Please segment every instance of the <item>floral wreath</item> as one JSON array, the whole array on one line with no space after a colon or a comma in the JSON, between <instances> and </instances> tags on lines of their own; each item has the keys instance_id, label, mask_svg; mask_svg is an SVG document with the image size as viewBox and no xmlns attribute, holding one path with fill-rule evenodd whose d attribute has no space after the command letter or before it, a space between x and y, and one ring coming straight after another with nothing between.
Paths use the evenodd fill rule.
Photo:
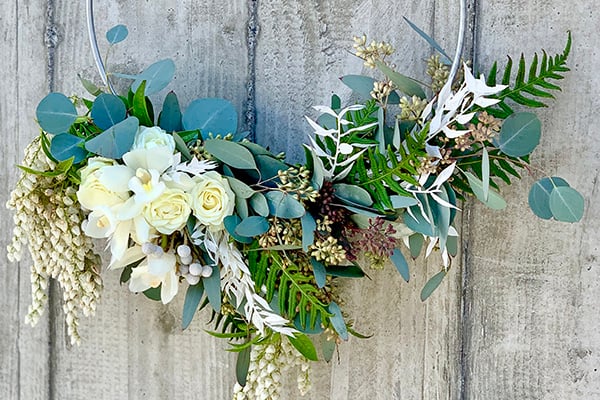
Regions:
<instances>
[{"instance_id":1,"label":"floral wreath","mask_svg":"<svg viewBox=\"0 0 600 400\"><path fill-rule=\"evenodd\" d=\"M541 139L541 123L535 114L514 109L544 107L564 75L571 44L570 34L562 54L534 56L528 66L521 56L514 78L510 57L502 73L495 62L485 79L476 77L465 62L459 70L464 22L454 62L434 40L409 21L409 25L438 52L427 61L429 96L421 83L398 72L388 60L395 50L388 42L368 42L365 36L354 38L355 55L381 73L379 78L349 74L341 79L362 101L344 107L334 94L330 106L318 106L319 119L306 118L313 132L304 146L306 162L295 165L248 139L248 132L238 132L236 110L226 99L208 98L193 100L183 112L173 91L167 94L157 117L148 96L162 91L176 73L172 60L157 61L138 75L107 74L100 56L93 25L92 1L87 2L92 47L103 82L102 88L83 78L82 83L94 100L51 92L40 101L35 113L42 132L26 148L19 178L7 206L15 210L14 238L7 251L11 261L20 260L22 246L28 246L33 262L31 267L32 301L26 320L34 326L44 309L49 278L57 279L63 291L65 320L72 343L79 343L79 314L93 315L102 289L101 258L94 249L93 239L105 239L111 255L107 270L121 270L121 283L127 282L130 290L167 304L184 288L183 330L190 324L198 308L211 307L214 336L227 339L237 355L235 398L268 398L279 394L278 376L292 365L300 366L299 389L304 393L309 387L309 360L318 360L317 342L323 359L330 361L338 343L358 334L345 317L343 292L337 286L339 279L366 277L365 266L378 269L390 260L405 281L409 280L409 267L403 249L413 258L439 252L441 268L422 288L421 299L426 300L444 279L458 250L458 231L452 226L461 201L473 196L494 210L507 206L498 191L500 180L509 185L529 163L529 157ZM541 218L572 222L582 219L585 199L561 177L544 177L533 183L528 200L532 211ZM105 34L110 48L126 38L127 28L119 24ZM116 95L110 78L132 79L128 93Z\"/></svg>"}]
</instances>

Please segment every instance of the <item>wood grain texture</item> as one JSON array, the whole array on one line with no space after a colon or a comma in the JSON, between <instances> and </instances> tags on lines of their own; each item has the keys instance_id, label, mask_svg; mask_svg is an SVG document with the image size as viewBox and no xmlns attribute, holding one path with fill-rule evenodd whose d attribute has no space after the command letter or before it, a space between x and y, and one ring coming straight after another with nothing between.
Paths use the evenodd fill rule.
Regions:
<instances>
[{"instance_id":1,"label":"wood grain texture","mask_svg":"<svg viewBox=\"0 0 600 400\"><path fill-rule=\"evenodd\" d=\"M599 163L597 155L600 149L593 121L599 105L597 94L600 89L596 68L600 58L595 48L600 16L584 2L564 3L557 1L480 1L479 44L477 52L483 71L490 67L492 60L505 53L517 57L522 50L528 58L542 47L552 54L563 51L567 29L572 29L574 42L569 64L572 70L561 84L563 91L556 94L557 102L550 102L550 108L539 112L544 132L541 145L532 158L535 165L543 170L524 174L524 181L503 191L509 203L508 209L501 213L490 212L477 205L472 208L465 226L468 247L466 265L469 275L465 301L468 305L468 324L465 328L465 399L599 399L600 336L597 317L599 307L598 248L596 239L599 235L597 195ZM583 221L574 225L538 220L527 208L527 193L530 185L545 174L563 176L585 196L587 209Z\"/></svg>"},{"instance_id":2,"label":"wood grain texture","mask_svg":"<svg viewBox=\"0 0 600 400\"><path fill-rule=\"evenodd\" d=\"M0 286L0 313L0 399L48 399L49 360L48 331L48 318L43 316L34 330L23 322L31 299L29 275L30 259L25 249L21 263L9 263L5 249L11 239L13 225L12 213L3 207L9 196L8 188L13 187L19 176L14 166L21 162L24 148L37 133L37 125L34 121L31 112L24 113L25 110L34 110L39 98L47 89L45 49L44 40L44 24L39 22L45 20L46 6L38 2L1 2L0 7L0 53L3 57L3 89L0 93L0 131L4 140L0 154L0 165L3 171L0 175L0 205L0 227L2 234L0 238Z\"/></svg>"}]
</instances>

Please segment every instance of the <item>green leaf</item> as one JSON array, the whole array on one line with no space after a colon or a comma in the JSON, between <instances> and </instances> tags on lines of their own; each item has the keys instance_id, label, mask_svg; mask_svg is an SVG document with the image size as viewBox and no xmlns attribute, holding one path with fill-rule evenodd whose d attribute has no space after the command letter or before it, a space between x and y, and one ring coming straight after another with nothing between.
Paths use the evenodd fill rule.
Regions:
<instances>
[{"instance_id":1,"label":"green leaf","mask_svg":"<svg viewBox=\"0 0 600 400\"><path fill-rule=\"evenodd\" d=\"M204 293L204 288L202 282L198 283L199 284L189 286L186 293L183 309L182 320L182 329L186 329L191 322L197 310Z\"/></svg>"},{"instance_id":2,"label":"green leaf","mask_svg":"<svg viewBox=\"0 0 600 400\"><path fill-rule=\"evenodd\" d=\"M248 346L238 353L236 364L236 379L238 383L242 387L246 385L251 356L251 346Z\"/></svg>"},{"instance_id":3,"label":"green leaf","mask_svg":"<svg viewBox=\"0 0 600 400\"><path fill-rule=\"evenodd\" d=\"M145 94L146 83L144 80L139 86L135 92L133 99L133 103L132 114L139 119L139 124L145 126L150 127L154 125L149 112Z\"/></svg>"},{"instance_id":4,"label":"green leaf","mask_svg":"<svg viewBox=\"0 0 600 400\"><path fill-rule=\"evenodd\" d=\"M395 195L391 195L390 199L395 210L396 209L401 209L413 206L418 204L418 202L414 197Z\"/></svg>"},{"instance_id":5,"label":"green leaf","mask_svg":"<svg viewBox=\"0 0 600 400\"><path fill-rule=\"evenodd\" d=\"M154 63L145 69L141 74L137 75L131 87L134 92L138 90L143 81L146 81L145 95L150 95L158 92L165 88L170 83L174 76L175 72L175 63L170 59L165 59Z\"/></svg>"},{"instance_id":6,"label":"green leaf","mask_svg":"<svg viewBox=\"0 0 600 400\"><path fill-rule=\"evenodd\" d=\"M393 263L400 274L405 281L408 282L410 278L409 266L405 258L399 249L394 249L393 253L390 259Z\"/></svg>"},{"instance_id":7,"label":"green leaf","mask_svg":"<svg viewBox=\"0 0 600 400\"><path fill-rule=\"evenodd\" d=\"M332 301L328 306L329 312L333 315L329 318L334 329L342 340L348 340L348 333L347 329L346 324L342 315L341 309L339 307L336 302Z\"/></svg>"},{"instance_id":8,"label":"green leaf","mask_svg":"<svg viewBox=\"0 0 600 400\"><path fill-rule=\"evenodd\" d=\"M40 127L47 133L56 134L67 132L78 116L76 108L68 97L61 93L53 92L44 97L37 106L36 115Z\"/></svg>"},{"instance_id":9,"label":"green leaf","mask_svg":"<svg viewBox=\"0 0 600 400\"><path fill-rule=\"evenodd\" d=\"M78 78L79 78L82 85L86 90L89 93L93 96L97 96L101 94L102 90L96 86L93 82L84 78L79 74L78 73Z\"/></svg>"},{"instance_id":10,"label":"green leaf","mask_svg":"<svg viewBox=\"0 0 600 400\"><path fill-rule=\"evenodd\" d=\"M86 142L85 147L89 152L108 158L119 159L127 152L131 149L138 129L139 123L137 117L128 117L128 118L112 127L90 140Z\"/></svg>"},{"instance_id":11,"label":"green leaf","mask_svg":"<svg viewBox=\"0 0 600 400\"><path fill-rule=\"evenodd\" d=\"M176 149L181 153L183 160L184 161L190 161L193 157L186 143L183 138L182 138L178 132L173 132L172 135L174 139L176 145Z\"/></svg>"},{"instance_id":12,"label":"green leaf","mask_svg":"<svg viewBox=\"0 0 600 400\"><path fill-rule=\"evenodd\" d=\"M237 227L241 221L241 218L237 215L231 215L224 218L224 226L228 233L237 241L242 243L249 244L253 242L253 238L249 237L239 236L235 231Z\"/></svg>"},{"instance_id":13,"label":"green leaf","mask_svg":"<svg viewBox=\"0 0 600 400\"><path fill-rule=\"evenodd\" d=\"M270 227L268 220L264 217L260 216L251 216L244 219L239 223L235 229L235 233L240 236L249 237L254 237L259 236L268 231Z\"/></svg>"},{"instance_id":14,"label":"green leaf","mask_svg":"<svg viewBox=\"0 0 600 400\"><path fill-rule=\"evenodd\" d=\"M494 141L496 146L504 153L513 157L520 157L531 153L536 148L539 143L541 135L541 123L535 114L526 112L513 114L504 121L499 136Z\"/></svg>"},{"instance_id":15,"label":"green leaf","mask_svg":"<svg viewBox=\"0 0 600 400\"><path fill-rule=\"evenodd\" d=\"M292 195L278 191L270 191L265 194L269 208L270 214L276 217L288 219L301 218L306 212L302 204Z\"/></svg>"},{"instance_id":16,"label":"green leaf","mask_svg":"<svg viewBox=\"0 0 600 400\"><path fill-rule=\"evenodd\" d=\"M489 191L487 200L485 200L483 189L483 183L476 176L469 172L464 172L465 175L473 192L478 199L483 203L490 208L497 210L504 209L506 206L506 201L494 190L490 189Z\"/></svg>"},{"instance_id":17,"label":"green leaf","mask_svg":"<svg viewBox=\"0 0 600 400\"><path fill-rule=\"evenodd\" d=\"M288 170L289 166L280 160L275 158L271 155L256 155L255 160L257 164L261 179L266 180L271 179L278 176L278 172Z\"/></svg>"},{"instance_id":18,"label":"green leaf","mask_svg":"<svg viewBox=\"0 0 600 400\"><path fill-rule=\"evenodd\" d=\"M347 75L340 78L343 83L355 92L359 94L364 100L371 100L371 92L374 88L374 83L377 82L374 78L366 76L360 75ZM393 90L388 97L387 104L399 104L400 98L398 94Z\"/></svg>"},{"instance_id":19,"label":"green leaf","mask_svg":"<svg viewBox=\"0 0 600 400\"><path fill-rule=\"evenodd\" d=\"M109 30L107 31L106 36L107 41L112 45L116 44L124 40L125 40L128 35L128 30L126 26L121 24L113 27Z\"/></svg>"},{"instance_id":20,"label":"green leaf","mask_svg":"<svg viewBox=\"0 0 600 400\"><path fill-rule=\"evenodd\" d=\"M218 98L207 98L203 99L196 99L190 104L183 114L183 125L186 130L192 130L196 129L200 130L203 138L208 138L209 134L225 136L230 133L234 134L237 130L238 115L234 107L229 101Z\"/></svg>"},{"instance_id":21,"label":"green leaf","mask_svg":"<svg viewBox=\"0 0 600 400\"><path fill-rule=\"evenodd\" d=\"M182 119L182 115L178 99L175 93L171 91L167 95L164 100L161 113L159 115L158 121L158 125L163 129L168 132L177 132L183 130Z\"/></svg>"},{"instance_id":22,"label":"green leaf","mask_svg":"<svg viewBox=\"0 0 600 400\"><path fill-rule=\"evenodd\" d=\"M268 217L269 213L269 209L267 201L264 195L260 192L256 192L249 198L249 203L253 210L259 215L264 217Z\"/></svg>"},{"instance_id":23,"label":"green leaf","mask_svg":"<svg viewBox=\"0 0 600 400\"><path fill-rule=\"evenodd\" d=\"M446 271L442 270L431 278L425 285L422 290L420 297L422 301L426 301L437 288L441 283L446 275Z\"/></svg>"},{"instance_id":24,"label":"green leaf","mask_svg":"<svg viewBox=\"0 0 600 400\"><path fill-rule=\"evenodd\" d=\"M122 100L117 96L111 94L103 93L98 96L93 103L91 111L91 116L96 126L103 130L105 130L113 126L122 121L126 118L126 107Z\"/></svg>"},{"instance_id":25,"label":"green leaf","mask_svg":"<svg viewBox=\"0 0 600 400\"><path fill-rule=\"evenodd\" d=\"M251 198L255 192L254 190L243 182L233 177L226 176L230 186L236 196L246 199Z\"/></svg>"},{"instance_id":26,"label":"green leaf","mask_svg":"<svg viewBox=\"0 0 600 400\"><path fill-rule=\"evenodd\" d=\"M384 63L380 61L375 61L377 68L389 78L398 88L402 92L408 96L416 96L422 99L426 98L425 92L421 87L419 83L413 79L403 75L395 71L388 66Z\"/></svg>"},{"instance_id":27,"label":"green leaf","mask_svg":"<svg viewBox=\"0 0 600 400\"><path fill-rule=\"evenodd\" d=\"M557 220L565 222L571 222L571 223L580 221L584 213L585 202L583 197L579 192L572 188L567 186L563 186L559 187L555 187L550 194L549 204L553 215Z\"/></svg>"},{"instance_id":28,"label":"green leaf","mask_svg":"<svg viewBox=\"0 0 600 400\"><path fill-rule=\"evenodd\" d=\"M53 157L59 161L63 161L73 157L73 163L77 164L84 160L88 154L84 147L84 139L67 133L62 133L53 137L51 140L50 150Z\"/></svg>"},{"instance_id":29,"label":"green leaf","mask_svg":"<svg viewBox=\"0 0 600 400\"><path fill-rule=\"evenodd\" d=\"M328 363L332 360L336 348L336 344L335 340L329 340L328 335L323 334L325 335L321 335L322 345L322 352L324 360Z\"/></svg>"},{"instance_id":30,"label":"green leaf","mask_svg":"<svg viewBox=\"0 0 600 400\"><path fill-rule=\"evenodd\" d=\"M334 195L340 199L340 200L349 202L353 205L356 205L368 207L374 204L368 191L360 187L359 186L341 183L333 184Z\"/></svg>"},{"instance_id":31,"label":"green leaf","mask_svg":"<svg viewBox=\"0 0 600 400\"><path fill-rule=\"evenodd\" d=\"M489 155L485 146L484 146L482 150L482 194L486 202L488 199L489 194L490 178L490 172Z\"/></svg>"},{"instance_id":32,"label":"green leaf","mask_svg":"<svg viewBox=\"0 0 600 400\"><path fill-rule=\"evenodd\" d=\"M221 312L221 296L220 273L220 269L216 266L212 266L213 272L209 277L202 277L203 285L206 292L211 306L215 312Z\"/></svg>"},{"instance_id":33,"label":"green leaf","mask_svg":"<svg viewBox=\"0 0 600 400\"><path fill-rule=\"evenodd\" d=\"M424 236L421 234L417 233L412 235L409 238L409 245L411 256L414 260L415 259L420 255L424 241Z\"/></svg>"},{"instance_id":34,"label":"green leaf","mask_svg":"<svg viewBox=\"0 0 600 400\"><path fill-rule=\"evenodd\" d=\"M224 163L238 169L252 169L257 170L257 167L253 157L249 150L240 144L220 139L209 139L204 142L204 146L205 150Z\"/></svg>"},{"instance_id":35,"label":"green leaf","mask_svg":"<svg viewBox=\"0 0 600 400\"><path fill-rule=\"evenodd\" d=\"M528 200L529 206L536 216L543 219L552 219L553 214L550 208L550 196L554 188L558 187L569 186L569 185L564 179L557 177L545 177L535 182L532 186L529 193Z\"/></svg>"},{"instance_id":36,"label":"green leaf","mask_svg":"<svg viewBox=\"0 0 600 400\"><path fill-rule=\"evenodd\" d=\"M161 286L154 288L150 288L143 292L144 295L149 299L156 301L160 301L161 299Z\"/></svg>"},{"instance_id":37,"label":"green leaf","mask_svg":"<svg viewBox=\"0 0 600 400\"><path fill-rule=\"evenodd\" d=\"M305 252L308 252L308 247L314 243L314 231L316 230L317 226L316 222L312 215L308 211L301 217L302 235L302 247Z\"/></svg>"},{"instance_id":38,"label":"green leaf","mask_svg":"<svg viewBox=\"0 0 600 400\"><path fill-rule=\"evenodd\" d=\"M455 257L458 253L458 236L448 236L447 240L446 247L450 256Z\"/></svg>"},{"instance_id":39,"label":"green leaf","mask_svg":"<svg viewBox=\"0 0 600 400\"><path fill-rule=\"evenodd\" d=\"M428 42L428 44L441 54L442 58L441 60L444 64L451 65L452 61L449 56L448 56L440 45L432 38L417 26L405 17L402 18L408 23L411 28L415 31L424 39Z\"/></svg>"},{"instance_id":40,"label":"green leaf","mask_svg":"<svg viewBox=\"0 0 600 400\"><path fill-rule=\"evenodd\" d=\"M315 259L316 258L311 257L310 261L312 266L313 272L317 286L320 289L324 287L326 283L326 269L324 265L320 262Z\"/></svg>"},{"instance_id":41,"label":"green leaf","mask_svg":"<svg viewBox=\"0 0 600 400\"><path fill-rule=\"evenodd\" d=\"M300 333L296 333L295 336L287 336L287 338L292 345L307 359L313 361L318 361L318 358L316 350L311 340L304 334Z\"/></svg>"},{"instance_id":42,"label":"green leaf","mask_svg":"<svg viewBox=\"0 0 600 400\"><path fill-rule=\"evenodd\" d=\"M300 314L296 315L293 322L295 327L301 332L305 334L312 335L319 334L325 331L322 326L321 313L318 313L314 322L313 326L311 326L310 315L306 315L305 321L300 321Z\"/></svg>"}]
</instances>

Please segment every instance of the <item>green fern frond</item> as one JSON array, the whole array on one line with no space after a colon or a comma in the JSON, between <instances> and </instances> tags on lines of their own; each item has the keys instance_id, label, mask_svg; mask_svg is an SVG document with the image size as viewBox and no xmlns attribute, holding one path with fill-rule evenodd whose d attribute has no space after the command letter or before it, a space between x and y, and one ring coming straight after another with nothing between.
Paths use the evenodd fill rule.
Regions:
<instances>
[{"instance_id":1,"label":"green fern frond","mask_svg":"<svg viewBox=\"0 0 600 400\"><path fill-rule=\"evenodd\" d=\"M505 119L514 112L511 106L507 104L507 100L528 107L535 108L548 107L543 99L555 98L551 91L561 90L559 86L547 80L560 80L564 78L564 73L569 71L566 62L570 52L572 40L570 31L563 52L552 57L547 55L546 51L542 52L541 63L537 53L534 56L528 69L523 55L520 57L514 83L511 83L513 60L509 57L501 79L501 84L509 86L497 95L491 97L501 100L498 104L487 109L488 113L498 118ZM493 87L497 82L498 66L495 61L488 75L487 84Z\"/></svg>"}]
</instances>

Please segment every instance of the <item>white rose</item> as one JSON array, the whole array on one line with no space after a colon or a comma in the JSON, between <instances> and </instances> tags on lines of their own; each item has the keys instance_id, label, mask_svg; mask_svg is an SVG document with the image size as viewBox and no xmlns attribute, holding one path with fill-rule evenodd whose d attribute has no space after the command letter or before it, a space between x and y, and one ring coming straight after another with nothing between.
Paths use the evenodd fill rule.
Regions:
<instances>
[{"instance_id":1,"label":"white rose","mask_svg":"<svg viewBox=\"0 0 600 400\"><path fill-rule=\"evenodd\" d=\"M161 128L156 126L152 127L148 127L140 126L135 138L132 150L141 149L149 149L159 147L168 147L172 154L175 149L175 142L173 136L167 133Z\"/></svg>"},{"instance_id":2,"label":"white rose","mask_svg":"<svg viewBox=\"0 0 600 400\"><path fill-rule=\"evenodd\" d=\"M94 210L100 207L110 207L122 203L129 198L129 191L115 191L108 188L102 181L104 173L112 169L115 165L114 161L101 158L93 158L89 160L88 165L81 170L81 183L77 192L77 197L81 205L88 210Z\"/></svg>"},{"instance_id":3,"label":"white rose","mask_svg":"<svg viewBox=\"0 0 600 400\"><path fill-rule=\"evenodd\" d=\"M170 234L184 227L191 212L190 203L190 195L179 189L165 189L160 196L145 206L144 211L144 216L147 222L159 232L163 234Z\"/></svg>"},{"instance_id":4,"label":"white rose","mask_svg":"<svg viewBox=\"0 0 600 400\"><path fill-rule=\"evenodd\" d=\"M200 223L206 226L213 231L223 229L223 219L232 214L235 204L235 199L234 194L230 188L228 181L215 171L210 171L195 177L196 184L190 192L192 199L191 204L194 215Z\"/></svg>"}]
</instances>

